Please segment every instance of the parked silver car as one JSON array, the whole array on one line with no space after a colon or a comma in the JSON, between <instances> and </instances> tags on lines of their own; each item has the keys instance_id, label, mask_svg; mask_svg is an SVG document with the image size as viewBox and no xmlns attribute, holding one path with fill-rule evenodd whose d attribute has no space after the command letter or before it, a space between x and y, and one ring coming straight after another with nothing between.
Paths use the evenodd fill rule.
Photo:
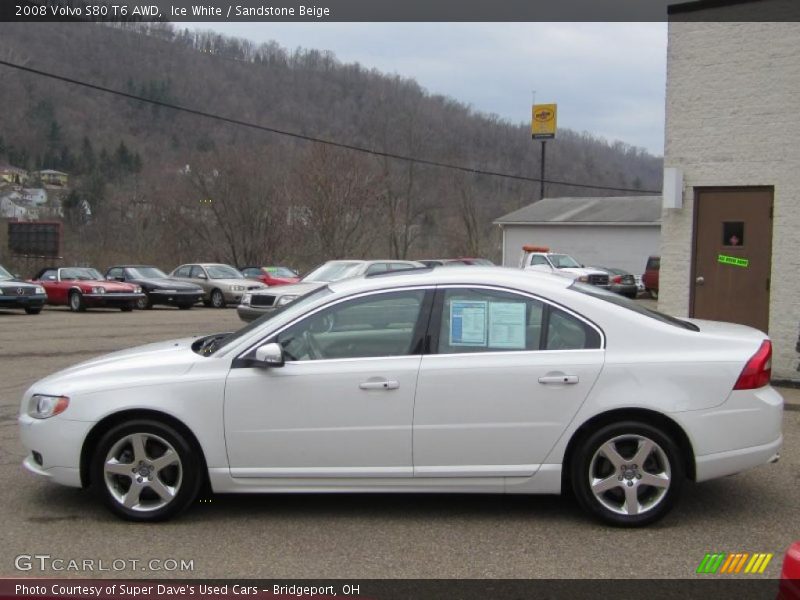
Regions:
<instances>
[{"instance_id":1,"label":"parked silver car","mask_svg":"<svg viewBox=\"0 0 800 600\"><path fill-rule=\"evenodd\" d=\"M244 321L252 321L259 317L291 302L297 298L331 282L352 277L419 268L425 268L424 264L416 261L398 260L332 260L321 265L309 272L296 284L278 286L265 291L244 294L237 310L239 317Z\"/></svg>"},{"instance_id":2,"label":"parked silver car","mask_svg":"<svg viewBox=\"0 0 800 600\"><path fill-rule=\"evenodd\" d=\"M204 289L203 303L207 306L222 308L229 304L238 304L246 292L267 288L264 284L252 280L246 279L242 273L230 265L214 263L196 263L182 265L173 270L169 277L174 280L190 282L200 285Z\"/></svg>"}]
</instances>

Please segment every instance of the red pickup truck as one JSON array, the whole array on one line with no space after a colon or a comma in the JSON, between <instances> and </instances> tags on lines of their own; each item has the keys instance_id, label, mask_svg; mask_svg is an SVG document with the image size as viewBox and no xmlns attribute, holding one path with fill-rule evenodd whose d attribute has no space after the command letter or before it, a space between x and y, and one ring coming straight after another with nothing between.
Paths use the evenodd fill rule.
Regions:
<instances>
[{"instance_id":1,"label":"red pickup truck","mask_svg":"<svg viewBox=\"0 0 800 600\"><path fill-rule=\"evenodd\" d=\"M646 290L653 299L658 299L659 283L660 256L649 256L644 273L642 276L642 282Z\"/></svg>"}]
</instances>

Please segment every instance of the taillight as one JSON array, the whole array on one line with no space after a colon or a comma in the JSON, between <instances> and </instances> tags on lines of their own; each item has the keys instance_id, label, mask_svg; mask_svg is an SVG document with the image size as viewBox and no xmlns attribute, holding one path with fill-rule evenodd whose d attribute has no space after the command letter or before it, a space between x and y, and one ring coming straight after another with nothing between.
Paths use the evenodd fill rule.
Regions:
<instances>
[{"instance_id":1,"label":"taillight","mask_svg":"<svg viewBox=\"0 0 800 600\"><path fill-rule=\"evenodd\" d=\"M622 277L621 275L617 275L612 278L612 282L617 284L621 283Z\"/></svg>"},{"instance_id":2,"label":"taillight","mask_svg":"<svg viewBox=\"0 0 800 600\"><path fill-rule=\"evenodd\" d=\"M764 340L758 350L749 360L742 371L733 389L738 390L756 389L768 385L771 377L771 364L772 346L770 340Z\"/></svg>"}]
</instances>

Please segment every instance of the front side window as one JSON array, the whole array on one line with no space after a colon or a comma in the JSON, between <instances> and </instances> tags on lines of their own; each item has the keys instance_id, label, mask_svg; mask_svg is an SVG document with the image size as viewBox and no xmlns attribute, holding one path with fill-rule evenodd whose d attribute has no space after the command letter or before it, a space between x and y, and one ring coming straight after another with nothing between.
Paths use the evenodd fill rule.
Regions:
<instances>
[{"instance_id":1,"label":"front side window","mask_svg":"<svg viewBox=\"0 0 800 600\"><path fill-rule=\"evenodd\" d=\"M389 269L389 265L386 263L374 263L367 268L365 274L368 275L379 273L386 273Z\"/></svg>"},{"instance_id":2,"label":"front side window","mask_svg":"<svg viewBox=\"0 0 800 600\"><path fill-rule=\"evenodd\" d=\"M275 340L283 347L287 361L297 361L354 358L403 356L411 354L424 296L424 289L375 294L343 302L310 316L280 333Z\"/></svg>"},{"instance_id":3,"label":"front side window","mask_svg":"<svg viewBox=\"0 0 800 600\"><path fill-rule=\"evenodd\" d=\"M121 268L113 268L108 271L107 276L107 277L115 279L117 278L121 278L123 276L123 272Z\"/></svg>"},{"instance_id":4,"label":"front side window","mask_svg":"<svg viewBox=\"0 0 800 600\"><path fill-rule=\"evenodd\" d=\"M560 309L538 300L513 293L497 290L473 289L445 289L443 295L437 347L438 354L450 354L484 352L556 350L574 350L601 347L600 335L588 324Z\"/></svg>"},{"instance_id":5,"label":"front side window","mask_svg":"<svg viewBox=\"0 0 800 600\"><path fill-rule=\"evenodd\" d=\"M540 265L548 265L549 267L549 264L545 257L541 255L532 255L531 257L530 264L531 266Z\"/></svg>"},{"instance_id":6,"label":"front side window","mask_svg":"<svg viewBox=\"0 0 800 600\"><path fill-rule=\"evenodd\" d=\"M189 278L191 270L191 266L182 266L175 270L173 276L176 277L180 277Z\"/></svg>"},{"instance_id":7,"label":"front side window","mask_svg":"<svg viewBox=\"0 0 800 600\"><path fill-rule=\"evenodd\" d=\"M582 266L574 260L571 256L560 254L553 254L549 256L554 267L558 269L565 268L579 268Z\"/></svg>"},{"instance_id":8,"label":"front side window","mask_svg":"<svg viewBox=\"0 0 800 600\"><path fill-rule=\"evenodd\" d=\"M208 275L210 279L242 279L244 278L241 272L231 266L225 265L210 265L206 267Z\"/></svg>"},{"instance_id":9,"label":"front side window","mask_svg":"<svg viewBox=\"0 0 800 600\"><path fill-rule=\"evenodd\" d=\"M13 279L13 277L11 273L1 266L0 267L0 280L9 280Z\"/></svg>"},{"instance_id":10,"label":"front side window","mask_svg":"<svg viewBox=\"0 0 800 600\"><path fill-rule=\"evenodd\" d=\"M205 272L202 267L196 265L191 267L190 277L195 279L200 278L206 278Z\"/></svg>"}]
</instances>

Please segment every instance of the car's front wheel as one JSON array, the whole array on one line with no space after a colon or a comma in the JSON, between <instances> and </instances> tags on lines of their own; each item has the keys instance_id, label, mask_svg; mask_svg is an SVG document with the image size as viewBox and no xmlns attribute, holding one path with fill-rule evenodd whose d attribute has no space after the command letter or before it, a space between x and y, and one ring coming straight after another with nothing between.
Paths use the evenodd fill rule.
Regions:
<instances>
[{"instance_id":1,"label":"car's front wheel","mask_svg":"<svg viewBox=\"0 0 800 600\"><path fill-rule=\"evenodd\" d=\"M678 446L670 436L658 428L644 422L628 421L606 425L586 437L577 449L571 462L571 484L580 505L586 510L609 524L632 527L647 525L661 518L672 508L680 493L684 477L684 463Z\"/></svg>"},{"instance_id":2,"label":"car's front wheel","mask_svg":"<svg viewBox=\"0 0 800 600\"><path fill-rule=\"evenodd\" d=\"M41 307L25 307L25 312L30 315L35 315L41 313L42 309Z\"/></svg>"},{"instance_id":3,"label":"car's front wheel","mask_svg":"<svg viewBox=\"0 0 800 600\"><path fill-rule=\"evenodd\" d=\"M149 295L145 291L145 296L136 300L136 308L143 310L152 309L153 305L152 301Z\"/></svg>"},{"instance_id":4,"label":"car's front wheel","mask_svg":"<svg viewBox=\"0 0 800 600\"><path fill-rule=\"evenodd\" d=\"M169 519L187 507L195 500L202 482L202 463L188 439L174 428L158 421L146 419L131 421L115 426L102 437L95 450L92 465L92 481L109 508L120 517L135 521L156 521Z\"/></svg>"},{"instance_id":5,"label":"car's front wheel","mask_svg":"<svg viewBox=\"0 0 800 600\"><path fill-rule=\"evenodd\" d=\"M81 312L85 310L85 303L83 297L81 293L77 291L72 291L69 296L69 307L71 311L76 312Z\"/></svg>"},{"instance_id":6,"label":"car's front wheel","mask_svg":"<svg viewBox=\"0 0 800 600\"><path fill-rule=\"evenodd\" d=\"M215 308L224 308L226 304L223 292L218 289L214 289L212 292L210 297L211 301L211 305Z\"/></svg>"}]
</instances>

